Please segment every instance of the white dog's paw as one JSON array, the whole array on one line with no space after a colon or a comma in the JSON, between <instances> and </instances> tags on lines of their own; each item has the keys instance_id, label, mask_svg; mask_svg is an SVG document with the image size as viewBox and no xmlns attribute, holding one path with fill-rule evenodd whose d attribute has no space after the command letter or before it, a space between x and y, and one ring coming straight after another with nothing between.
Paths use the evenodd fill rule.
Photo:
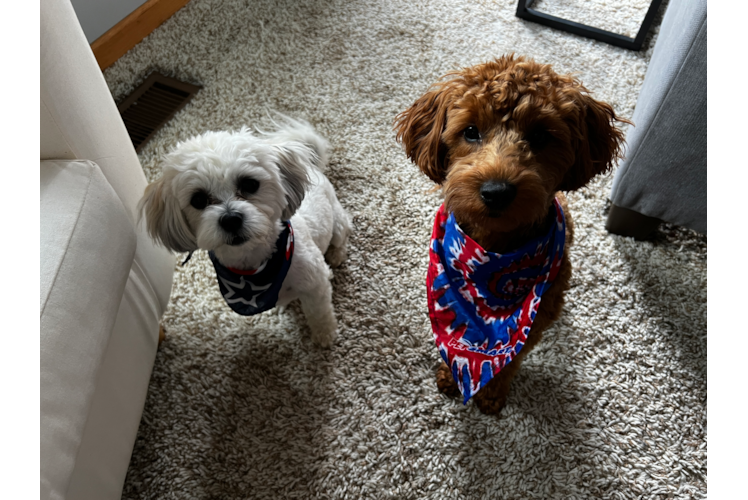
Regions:
<instances>
[{"instance_id":1,"label":"white dog's paw","mask_svg":"<svg viewBox=\"0 0 748 500\"><path fill-rule=\"evenodd\" d=\"M324 278L331 272L327 265L323 264L324 268L316 268L317 287L300 296L301 305L309 327L311 331L311 338L314 343L324 348L330 347L334 342L337 336L337 320L333 308L331 296L332 294L332 287L330 282Z\"/></svg>"},{"instance_id":2,"label":"white dog's paw","mask_svg":"<svg viewBox=\"0 0 748 500\"><path fill-rule=\"evenodd\" d=\"M311 340L317 345L323 348L330 348L334 343L337 337L336 327L335 329L334 325L332 329L326 328L320 328L312 329Z\"/></svg>"},{"instance_id":3,"label":"white dog's paw","mask_svg":"<svg viewBox=\"0 0 748 500\"><path fill-rule=\"evenodd\" d=\"M328 250L325 256L327 261L332 268L337 268L346 260L347 256L347 249L345 246L339 247L333 247L331 246Z\"/></svg>"}]
</instances>

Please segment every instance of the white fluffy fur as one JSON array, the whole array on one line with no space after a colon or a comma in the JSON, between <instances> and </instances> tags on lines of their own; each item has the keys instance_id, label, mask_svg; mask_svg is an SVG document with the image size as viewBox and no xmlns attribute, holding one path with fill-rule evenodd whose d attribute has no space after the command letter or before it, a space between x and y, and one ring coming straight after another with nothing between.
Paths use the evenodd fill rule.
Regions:
<instances>
[{"instance_id":1,"label":"white fluffy fur","mask_svg":"<svg viewBox=\"0 0 748 500\"><path fill-rule=\"evenodd\" d=\"M334 189L322 171L327 161L329 144L307 123L284 117L276 131L254 135L246 127L237 132L208 132L177 145L164 161L162 177L148 186L140 205L150 235L158 242L173 251L212 250L224 266L240 269L254 269L271 256L282 227L281 221L290 217L296 239L292 263L279 295L278 305L282 307L298 297L312 333L312 341L327 348L336 339L336 321L331 300L330 269L325 261L325 253L331 266L339 266L346 259L346 244L350 229L350 218L338 201ZM219 219L229 211L242 216L243 224L237 233L247 240L237 245L230 244L237 234L225 231L219 224ZM237 180L244 177L260 181L256 193L244 195L237 189ZM206 192L211 202L202 210L192 207L191 198L198 191Z\"/></svg>"}]
</instances>

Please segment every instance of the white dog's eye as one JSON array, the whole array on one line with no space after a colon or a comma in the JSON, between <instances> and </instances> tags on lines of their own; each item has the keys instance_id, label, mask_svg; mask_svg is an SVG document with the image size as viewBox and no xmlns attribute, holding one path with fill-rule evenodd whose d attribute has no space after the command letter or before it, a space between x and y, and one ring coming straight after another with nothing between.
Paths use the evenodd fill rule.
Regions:
<instances>
[{"instance_id":1,"label":"white dog's eye","mask_svg":"<svg viewBox=\"0 0 748 500\"><path fill-rule=\"evenodd\" d=\"M190 201L191 206L199 210L203 210L207 206L208 202L208 195L202 191L198 191L193 194Z\"/></svg>"},{"instance_id":2,"label":"white dog's eye","mask_svg":"<svg viewBox=\"0 0 748 500\"><path fill-rule=\"evenodd\" d=\"M246 177L242 177L244 178L240 178L237 184L238 189L242 195L247 195L255 193L259 187L259 181Z\"/></svg>"}]
</instances>

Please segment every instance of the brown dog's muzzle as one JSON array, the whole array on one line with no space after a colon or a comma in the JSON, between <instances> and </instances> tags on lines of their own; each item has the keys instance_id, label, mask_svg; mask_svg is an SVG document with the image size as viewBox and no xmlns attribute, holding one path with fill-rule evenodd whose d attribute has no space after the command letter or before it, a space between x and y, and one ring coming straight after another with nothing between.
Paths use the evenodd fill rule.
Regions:
<instances>
[{"instance_id":1,"label":"brown dog's muzzle","mask_svg":"<svg viewBox=\"0 0 748 500\"><path fill-rule=\"evenodd\" d=\"M494 216L508 207L515 198L517 193L517 187L513 184L506 182L490 180L483 183L480 188L480 195L483 202L489 210L491 216Z\"/></svg>"}]
</instances>

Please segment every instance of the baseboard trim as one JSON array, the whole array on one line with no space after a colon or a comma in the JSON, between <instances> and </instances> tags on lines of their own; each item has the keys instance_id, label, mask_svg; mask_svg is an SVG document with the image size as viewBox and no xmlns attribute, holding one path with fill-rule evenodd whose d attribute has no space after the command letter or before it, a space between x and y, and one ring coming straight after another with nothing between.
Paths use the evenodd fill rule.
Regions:
<instances>
[{"instance_id":1,"label":"baseboard trim","mask_svg":"<svg viewBox=\"0 0 748 500\"><path fill-rule=\"evenodd\" d=\"M91 48L101 69L107 68L185 5L190 0L147 0L146 2L92 43Z\"/></svg>"}]
</instances>

